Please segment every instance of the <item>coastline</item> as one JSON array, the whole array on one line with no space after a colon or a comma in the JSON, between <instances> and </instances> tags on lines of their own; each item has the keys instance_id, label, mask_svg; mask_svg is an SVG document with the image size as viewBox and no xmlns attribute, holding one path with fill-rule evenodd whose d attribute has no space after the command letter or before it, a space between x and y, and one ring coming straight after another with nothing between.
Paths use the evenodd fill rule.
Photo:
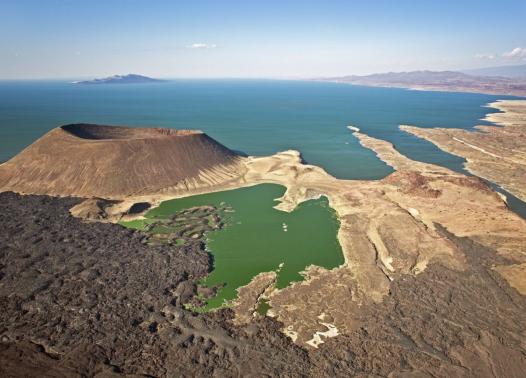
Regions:
<instances>
[{"instance_id":1,"label":"coastline","mask_svg":"<svg viewBox=\"0 0 526 378\"><path fill-rule=\"evenodd\" d=\"M455 272L463 272L470 269L466 254L455 238L468 238L482 247L494 250L503 261L495 265L495 271L512 286L522 290L522 277L516 273L516 267L526 263L526 221L509 210L502 198L477 177L470 177L436 165L415 161L399 153L391 143L368 136L355 127L349 126L350 131L364 147L374 151L379 159L394 168L395 172L380 180L349 180L337 179L320 167L303 163L299 151L290 150L263 157L240 157L235 161L239 169L226 180L216 180L206 185L188 185L167 187L138 195L116 196L107 199L121 201L103 209L107 213L106 222L117 222L136 203L147 203L153 207L165 200L246 187L266 183L278 184L287 188L275 209L291 212L299 203L324 195L338 216L341 225L337 235L345 262L339 267L329 270L312 266L305 269L305 280L279 290L272 290L267 299L272 309L270 314L283 324L283 332L292 337L298 345L315 348L332 335L344 335L355 331L358 323L350 314L358 313L361 307L385 302L392 287L405 277L418 277L437 264ZM94 199L88 199L70 210L72 214L84 218L90 211ZM237 304L246 311L254 308L255 295L248 295L246 300ZM207 172L199 171L200 177L207 177ZM130 220L137 216L126 215L125 219Z\"/></svg>"},{"instance_id":2,"label":"coastline","mask_svg":"<svg viewBox=\"0 0 526 378\"><path fill-rule=\"evenodd\" d=\"M523 136L523 130L526 125L526 100L500 100L489 104L486 106L500 110L500 112L487 114L483 120L491 122L493 126L476 126L474 131L455 129L434 128L430 129L404 125L399 126L401 130L433 143L439 148L447 152L466 159L465 167L470 173L483 178L501 187L526 203L526 185L523 178L526 167L526 143Z\"/></svg>"},{"instance_id":3,"label":"coastline","mask_svg":"<svg viewBox=\"0 0 526 378\"><path fill-rule=\"evenodd\" d=\"M363 146L374 151L379 158L395 169L394 173L381 180L338 180L319 167L303 164L299 152L290 150L272 156L243 158L245 172L241 177L217 187L180 192L167 192L127 198L125 203L148 202L154 205L164 200L267 183L279 184L288 188L276 208L283 211L292 211L299 203L316 196L325 195L341 221L338 236L344 258L344 264L331 270L309 267L305 272L305 280L280 290L274 290L268 297L272 315L284 324L283 332L302 345L314 339L323 341L327 338L317 339L327 332L327 324L339 334L351 332L356 325L347 315L368 303L379 303L383 301L393 282L403 275L419 275L436 262L458 271L468 269L464 255L438 227L444 227L457 237L468 237L489 248L495 249L498 254L515 263L501 265L512 266L526 263L526 222L508 209L503 199L478 178L464 175L436 165L414 161L401 154L388 142L370 137L355 128L349 128ZM510 273L512 268L502 269L497 267L497 271L513 286L521 289L520 276ZM309 308L304 309L296 294L305 290L313 293ZM342 302L342 294L334 293L334 287L351 287L352 299ZM320 323L318 316L323 313L333 321ZM243 308L253 308L254 303L239 303ZM492 219L487 218L488 213L495 214ZM302 308L299 313L292 308Z\"/></svg>"},{"instance_id":4,"label":"coastline","mask_svg":"<svg viewBox=\"0 0 526 378\"><path fill-rule=\"evenodd\" d=\"M482 90L468 87L456 86L445 87L432 85L420 85L386 84L356 83L339 80L330 80L312 79L311 81L342 84L360 86L378 88L390 88L403 89L415 91L426 91L452 93L470 93L503 96L510 96L520 98L518 99L526 98L526 90L519 90L505 93L503 90Z\"/></svg>"}]
</instances>

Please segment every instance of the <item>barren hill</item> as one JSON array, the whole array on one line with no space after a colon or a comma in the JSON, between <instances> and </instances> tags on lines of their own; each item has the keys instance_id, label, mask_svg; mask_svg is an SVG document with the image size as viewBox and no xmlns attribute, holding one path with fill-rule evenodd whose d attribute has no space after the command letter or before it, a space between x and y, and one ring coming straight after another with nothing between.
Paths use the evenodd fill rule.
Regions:
<instances>
[{"instance_id":1,"label":"barren hill","mask_svg":"<svg viewBox=\"0 0 526 378\"><path fill-rule=\"evenodd\" d=\"M526 79L513 78L496 76L476 76L454 71L412 71L408 72L397 72L381 73L363 76L358 76L354 75L348 76L318 79L322 81L339 82L359 85L381 87L390 87L437 91L468 92L522 96L526 96Z\"/></svg>"},{"instance_id":2,"label":"barren hill","mask_svg":"<svg viewBox=\"0 0 526 378\"><path fill-rule=\"evenodd\" d=\"M160 128L137 128L83 124L72 124L53 129L6 163L0 165L0 191L10 190L23 193L89 197L121 198L131 195L138 195L198 188L221 184L236 178L242 173L241 157L200 131L164 129Z\"/></svg>"}]
</instances>

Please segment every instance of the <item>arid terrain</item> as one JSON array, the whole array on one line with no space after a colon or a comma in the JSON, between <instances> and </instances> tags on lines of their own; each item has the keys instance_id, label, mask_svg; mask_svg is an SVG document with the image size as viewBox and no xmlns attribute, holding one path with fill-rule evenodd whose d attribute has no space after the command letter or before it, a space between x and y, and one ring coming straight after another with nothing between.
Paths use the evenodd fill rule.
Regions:
<instances>
[{"instance_id":1,"label":"arid terrain","mask_svg":"<svg viewBox=\"0 0 526 378\"><path fill-rule=\"evenodd\" d=\"M13 194L13 183L3 187L0 204L0 299L2 303L0 370L9 377L44 371L50 376L80 376L149 375L153 376L196 375L236 376L240 375L345 376L521 377L526 369L526 282L524 271L526 260L526 221L508 209L504 198L477 177L471 177L434 165L414 161L400 154L391 143L370 137L351 125L350 132L396 171L379 181L337 180L319 167L304 164L298 151L287 151L268 157L233 157L226 160L241 167L217 185L150 187L125 195L85 195L75 199ZM211 270L211 257L205 252L202 237L171 246L152 245L145 234L124 229L118 225L91 221L141 217L130 209L136 204L156 205L162 200L191 194L274 182L288 187L276 208L289 212L303 201L325 195L339 216L340 226L338 237L346 261L332 271L310 265L304 272L305 280L280 290L274 288L274 272L261 273L248 285L239 289L239 298L232 308L194 315L183 306L195 299L197 281ZM6 176L26 162L27 150L0 167ZM254 309L263 298L271 307L265 318ZM35 194L48 187L45 180L33 181ZM39 161L40 153L32 149L31 161ZM68 192L51 194L68 195L75 186L64 186ZM134 154L126 158L133 167ZM520 189L526 181L516 180Z\"/></svg>"},{"instance_id":2,"label":"arid terrain","mask_svg":"<svg viewBox=\"0 0 526 378\"><path fill-rule=\"evenodd\" d=\"M2 310L0 316L0 377L111 377L120 375L141 376L204 376L214 374L220 376L238 375L256 371L277 375L281 372L290 374L307 368L305 352L291 343L278 329L276 323L264 318L247 328L234 328L227 322L229 311L202 316L190 313L182 307L195 295L195 282L210 270L210 258L200 240L193 239L181 246L157 246L147 243L146 235L113 224L101 223L85 223L69 214L68 210L78 199L61 199L42 196L22 196L3 192L0 196L0 301Z\"/></svg>"},{"instance_id":3,"label":"arid terrain","mask_svg":"<svg viewBox=\"0 0 526 378\"><path fill-rule=\"evenodd\" d=\"M1 302L0 373L4 377L37 376L47 377L116 376L229 376L250 375L327 376L332 375L421 376L520 377L524 368L524 314L526 307L524 297L508 285L492 267L508 262L493 251L467 238L459 238L439 229L466 258L468 268L462 271L448 268L440 263L432 263L423 273L416 275L402 274L391 283L389 293L381 302L364 304L351 313L355 327L350 331L328 340L318 348L300 348L280 331L282 325L271 318L256 317L246 326L232 326L233 311L223 310L203 315L189 313L182 305L195 294L195 281L209 271L209 260L199 241L179 247L161 247L145 244L143 235L112 224L102 223L84 223L68 214L68 208L79 200L2 193L1 198L0 232ZM350 287L341 301L351 301Z\"/></svg>"},{"instance_id":4,"label":"arid terrain","mask_svg":"<svg viewBox=\"0 0 526 378\"><path fill-rule=\"evenodd\" d=\"M489 114L485 119L499 126L476 126L474 131L455 129L433 128L422 128L407 126L401 126L402 130L429 141L433 143L443 150L466 159L466 168L472 173L496 183L504 188L522 200L526 202L526 100L507 100L493 103L489 105L501 111Z\"/></svg>"},{"instance_id":5,"label":"arid terrain","mask_svg":"<svg viewBox=\"0 0 526 378\"><path fill-rule=\"evenodd\" d=\"M362 76L355 75L329 78L322 78L318 80L369 86L405 88L409 89L439 91L468 92L505 95L526 96L526 80L524 77L520 78L513 78L498 76L479 76L453 71L411 71L409 72L397 72L381 73Z\"/></svg>"}]
</instances>

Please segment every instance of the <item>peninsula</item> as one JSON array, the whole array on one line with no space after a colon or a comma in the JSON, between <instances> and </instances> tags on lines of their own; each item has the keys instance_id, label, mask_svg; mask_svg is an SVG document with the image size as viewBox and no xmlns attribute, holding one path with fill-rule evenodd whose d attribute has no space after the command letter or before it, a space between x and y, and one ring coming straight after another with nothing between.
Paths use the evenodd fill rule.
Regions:
<instances>
[{"instance_id":1,"label":"peninsula","mask_svg":"<svg viewBox=\"0 0 526 378\"><path fill-rule=\"evenodd\" d=\"M497 108L500 112L488 114L485 119L498 126L479 125L472 130L437 128L422 128L405 125L399 126L402 130L421 138L429 141L445 151L466 159L465 168L475 175L485 178L497 184L522 200L526 203L526 100L506 100L492 103L488 107Z\"/></svg>"},{"instance_id":2,"label":"peninsula","mask_svg":"<svg viewBox=\"0 0 526 378\"><path fill-rule=\"evenodd\" d=\"M417 90L463 92L467 92L506 95L526 96L526 78L516 78L497 76L479 76L453 71L412 71L408 72L398 72L380 73L363 76L356 75L337 77L321 78L316 80L367 86L404 88Z\"/></svg>"}]
</instances>

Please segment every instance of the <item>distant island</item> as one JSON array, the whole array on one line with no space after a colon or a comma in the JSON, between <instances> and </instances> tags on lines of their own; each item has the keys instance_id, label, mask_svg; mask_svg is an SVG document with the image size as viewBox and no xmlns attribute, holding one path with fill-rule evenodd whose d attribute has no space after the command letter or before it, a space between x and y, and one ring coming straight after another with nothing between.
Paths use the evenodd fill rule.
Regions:
<instances>
[{"instance_id":1,"label":"distant island","mask_svg":"<svg viewBox=\"0 0 526 378\"><path fill-rule=\"evenodd\" d=\"M526 96L526 79L521 79L498 76L477 76L455 71L426 71L394 72L380 73L363 76L352 75L348 76L323 78L315 80L347 83L351 84L369 86L405 88L419 90L448 91L455 92L467 92L521 96Z\"/></svg>"},{"instance_id":2,"label":"distant island","mask_svg":"<svg viewBox=\"0 0 526 378\"><path fill-rule=\"evenodd\" d=\"M125 75L115 75L103 78L96 78L91 80L81 81L76 81L72 83L76 84L132 84L147 83L164 82L164 80L156 79L145 76L134 74L129 74Z\"/></svg>"}]
</instances>

